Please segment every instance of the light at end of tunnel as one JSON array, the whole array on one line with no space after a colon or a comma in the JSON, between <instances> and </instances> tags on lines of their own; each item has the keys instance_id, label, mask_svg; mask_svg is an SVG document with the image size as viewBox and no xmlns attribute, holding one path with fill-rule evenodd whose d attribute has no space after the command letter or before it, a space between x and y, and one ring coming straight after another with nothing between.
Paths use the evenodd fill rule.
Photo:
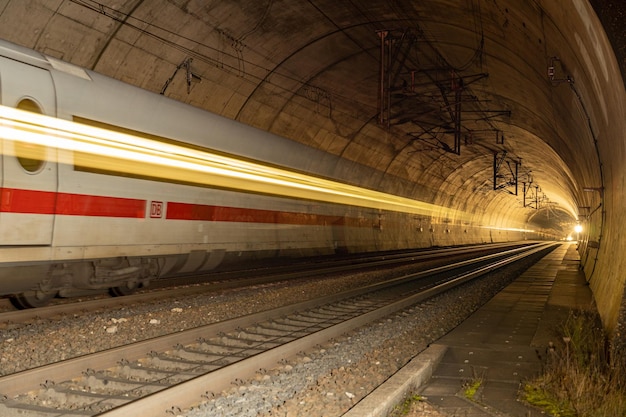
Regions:
<instances>
[{"instance_id":1,"label":"light at end of tunnel","mask_svg":"<svg viewBox=\"0 0 626 417\"><path fill-rule=\"evenodd\" d=\"M583 225L577 224L576 225L574 228L574 231L577 233L581 233L583 229L582 226Z\"/></svg>"}]
</instances>

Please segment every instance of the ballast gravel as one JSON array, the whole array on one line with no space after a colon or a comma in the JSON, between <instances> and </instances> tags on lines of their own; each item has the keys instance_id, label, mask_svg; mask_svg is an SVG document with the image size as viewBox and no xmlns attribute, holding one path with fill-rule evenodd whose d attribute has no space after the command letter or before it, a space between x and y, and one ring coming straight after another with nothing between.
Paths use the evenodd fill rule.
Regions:
<instances>
[{"instance_id":1,"label":"ballast gravel","mask_svg":"<svg viewBox=\"0 0 626 417\"><path fill-rule=\"evenodd\" d=\"M274 369L259 371L251 380L237 382L229 391L212 393L202 403L190 410L183 410L177 415L189 417L222 416L253 417L340 416L432 343L456 326L521 273L520 264L470 283L366 327L354 331L311 351L277 365ZM191 328L348 289L381 280L389 273L384 271L345 275L338 277L299 280L249 287L151 303L53 320L40 319L28 324L0 324L0 375L7 374L161 335ZM437 417L443 415L422 403L410 417Z\"/></svg>"}]
</instances>

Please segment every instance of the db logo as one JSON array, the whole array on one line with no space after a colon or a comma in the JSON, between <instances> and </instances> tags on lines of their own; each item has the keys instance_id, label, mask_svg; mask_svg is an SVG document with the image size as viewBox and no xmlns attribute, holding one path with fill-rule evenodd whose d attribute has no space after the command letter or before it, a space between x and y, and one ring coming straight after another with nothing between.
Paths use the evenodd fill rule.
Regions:
<instances>
[{"instance_id":1,"label":"db logo","mask_svg":"<svg viewBox=\"0 0 626 417\"><path fill-rule=\"evenodd\" d=\"M151 201L150 214L150 218L161 218L163 213L163 202L159 201Z\"/></svg>"}]
</instances>

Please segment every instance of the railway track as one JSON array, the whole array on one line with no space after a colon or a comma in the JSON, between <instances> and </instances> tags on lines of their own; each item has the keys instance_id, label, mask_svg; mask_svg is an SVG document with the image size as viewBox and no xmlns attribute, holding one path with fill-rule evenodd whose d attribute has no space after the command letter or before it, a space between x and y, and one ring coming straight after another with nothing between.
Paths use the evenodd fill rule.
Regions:
<instances>
[{"instance_id":1,"label":"railway track","mask_svg":"<svg viewBox=\"0 0 626 417\"><path fill-rule=\"evenodd\" d=\"M216 274L204 278L207 282L172 288L167 288L168 282L173 286L178 282L173 279L155 283L157 288L136 294L119 297L101 297L85 301L77 301L67 300L62 303L34 309L15 310L7 305L5 311L0 312L0 323L23 323L42 318L53 319L100 310L129 306L161 299L178 298L245 286L260 285L281 281L304 278L312 275L333 274L367 268L388 267L454 257L470 257L479 254L495 253L505 249L519 248L529 243L512 243L483 245L460 248L448 248L424 251L396 253L340 260L331 260L270 268L261 270L235 271Z\"/></svg>"},{"instance_id":2,"label":"railway track","mask_svg":"<svg viewBox=\"0 0 626 417\"><path fill-rule=\"evenodd\" d=\"M17 373L0 378L0 392L6 396L0 404L0 416L123 416L134 415L169 416L200 402L210 394L207 390L218 392L230 386L235 379L243 380L261 368L272 368L279 360L291 357L329 339L419 302L443 291L546 248L544 244L526 247L395 278L370 286L197 328Z\"/></svg>"}]
</instances>

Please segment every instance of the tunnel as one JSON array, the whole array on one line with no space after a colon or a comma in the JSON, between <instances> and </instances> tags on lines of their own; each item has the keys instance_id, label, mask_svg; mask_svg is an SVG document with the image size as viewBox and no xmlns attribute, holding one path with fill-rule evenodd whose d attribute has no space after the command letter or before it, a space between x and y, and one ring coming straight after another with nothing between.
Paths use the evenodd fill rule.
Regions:
<instances>
[{"instance_id":1,"label":"tunnel","mask_svg":"<svg viewBox=\"0 0 626 417\"><path fill-rule=\"evenodd\" d=\"M626 320L625 278L626 260L620 253L626 247L626 191L625 170L626 150L625 31L626 7L620 1L484 0L305 1L265 0L210 1L190 0L6 0L0 8L0 38L145 89L289 139L373 170L379 175L352 179L349 172L337 172L337 177L373 189L455 209L462 217L415 218L412 227L424 234L423 245L452 245L510 240L532 235L548 239L577 241L581 263L606 329L623 342L622 330Z\"/></svg>"}]
</instances>

